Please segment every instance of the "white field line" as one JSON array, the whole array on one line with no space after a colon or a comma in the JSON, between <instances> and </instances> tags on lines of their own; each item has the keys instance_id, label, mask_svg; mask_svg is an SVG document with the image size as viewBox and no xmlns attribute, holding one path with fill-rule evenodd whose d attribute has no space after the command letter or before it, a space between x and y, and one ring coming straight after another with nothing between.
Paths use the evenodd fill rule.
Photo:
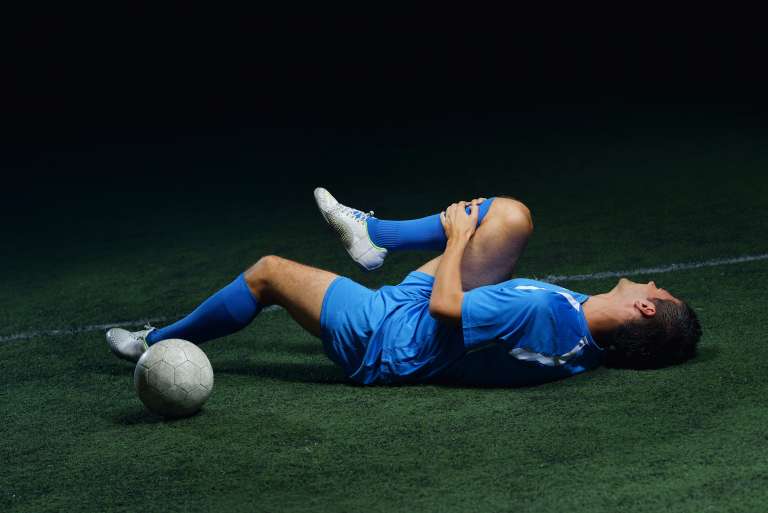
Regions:
<instances>
[{"instance_id":1,"label":"white field line","mask_svg":"<svg viewBox=\"0 0 768 513\"><path fill-rule=\"evenodd\" d=\"M105 331L110 328L117 327L138 327L146 324L157 323L173 320L181 316L174 317L166 316L155 317L130 321L115 322L106 324L96 324L50 330L44 330L24 332L6 336L0 336L0 343L33 338L41 336L64 336L93 331ZM276 311L281 308L277 306L270 306L263 309L261 313Z\"/></svg>"},{"instance_id":2,"label":"white field line","mask_svg":"<svg viewBox=\"0 0 768 513\"><path fill-rule=\"evenodd\" d=\"M713 259L704 261L684 263L676 263L663 266L620 271L609 271L585 274L573 275L549 275L544 278L545 281L553 282L576 281L581 281L639 275L658 274L710 267L725 265L739 264L749 262L764 260L768 260L768 254L758 254L756 255L748 255L737 257Z\"/></svg>"},{"instance_id":3,"label":"white field line","mask_svg":"<svg viewBox=\"0 0 768 513\"><path fill-rule=\"evenodd\" d=\"M553 282L585 281L589 280L653 274L660 274L709 267L738 264L756 261L768 260L768 253L763 254L749 255L727 258L714 259L703 261L683 263L675 263L663 266L619 271L608 271L584 274L570 275L547 275L542 281ZM0 337L0 343L29 339L41 336L64 336L93 331L104 331L113 327L137 327L149 323L157 323L175 319L170 316L156 317L131 321L116 322L105 324L96 324L50 330L42 330L19 333ZM261 313L279 311L281 307L271 306L264 309Z\"/></svg>"}]
</instances>

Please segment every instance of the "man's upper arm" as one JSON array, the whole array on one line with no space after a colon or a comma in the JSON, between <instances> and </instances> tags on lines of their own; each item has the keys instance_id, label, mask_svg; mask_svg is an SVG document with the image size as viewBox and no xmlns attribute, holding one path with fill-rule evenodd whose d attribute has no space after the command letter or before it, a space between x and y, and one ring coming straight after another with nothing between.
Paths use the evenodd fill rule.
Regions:
<instances>
[{"instance_id":1,"label":"man's upper arm","mask_svg":"<svg viewBox=\"0 0 768 513\"><path fill-rule=\"evenodd\" d=\"M457 324L461 323L462 315L462 306L464 294L463 291L446 297L445 296L437 297L433 295L430 299L429 311L432 316L444 322Z\"/></svg>"}]
</instances>

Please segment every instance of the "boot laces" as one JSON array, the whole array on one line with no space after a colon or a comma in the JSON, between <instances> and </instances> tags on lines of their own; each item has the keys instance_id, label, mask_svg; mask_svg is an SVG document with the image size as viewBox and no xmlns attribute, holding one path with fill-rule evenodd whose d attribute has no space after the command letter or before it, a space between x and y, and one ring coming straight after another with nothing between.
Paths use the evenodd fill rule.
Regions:
<instances>
[{"instance_id":1,"label":"boot laces","mask_svg":"<svg viewBox=\"0 0 768 513\"><path fill-rule=\"evenodd\" d=\"M364 224L366 220L375 214L373 210L367 213L340 204L337 210L337 212L361 224Z\"/></svg>"}]
</instances>

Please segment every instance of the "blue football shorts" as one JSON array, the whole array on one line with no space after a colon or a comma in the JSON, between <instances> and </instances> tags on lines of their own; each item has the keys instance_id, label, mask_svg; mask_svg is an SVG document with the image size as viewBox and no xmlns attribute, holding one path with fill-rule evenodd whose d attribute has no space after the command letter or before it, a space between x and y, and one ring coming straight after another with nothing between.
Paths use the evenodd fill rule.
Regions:
<instances>
[{"instance_id":1,"label":"blue football shorts","mask_svg":"<svg viewBox=\"0 0 768 513\"><path fill-rule=\"evenodd\" d=\"M445 333L447 329L429 314L429 302L435 277L416 270L407 275L403 282L395 286L384 286L374 291L345 277L338 277L331 283L324 297L320 318L323 347L328 357L342 368L348 377L361 383L384 383L427 380L450 360L455 360L463 351L462 338Z\"/></svg>"}]
</instances>

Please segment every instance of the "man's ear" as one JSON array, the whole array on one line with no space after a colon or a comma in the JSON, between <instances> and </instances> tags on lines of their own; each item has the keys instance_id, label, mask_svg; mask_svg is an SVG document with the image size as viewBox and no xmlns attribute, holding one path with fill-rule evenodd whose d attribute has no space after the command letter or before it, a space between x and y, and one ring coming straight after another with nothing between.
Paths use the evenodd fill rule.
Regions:
<instances>
[{"instance_id":1,"label":"man's ear","mask_svg":"<svg viewBox=\"0 0 768 513\"><path fill-rule=\"evenodd\" d=\"M651 317L655 316L656 312L656 308L654 303L647 299L636 299L634 303L634 307L638 309L644 317Z\"/></svg>"}]
</instances>

